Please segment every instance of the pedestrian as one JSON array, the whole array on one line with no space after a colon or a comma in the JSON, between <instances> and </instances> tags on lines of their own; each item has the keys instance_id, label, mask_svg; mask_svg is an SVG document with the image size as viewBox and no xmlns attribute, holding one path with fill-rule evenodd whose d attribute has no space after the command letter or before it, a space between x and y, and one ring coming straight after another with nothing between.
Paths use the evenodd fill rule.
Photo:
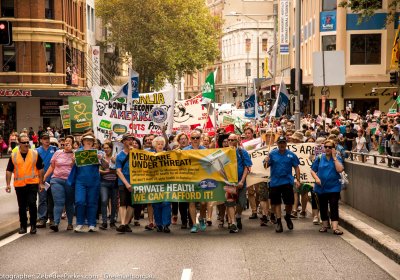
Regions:
<instances>
[{"instance_id":1,"label":"pedestrian","mask_svg":"<svg viewBox=\"0 0 400 280\"><path fill-rule=\"evenodd\" d=\"M0 134L0 158L4 157L3 156L4 151L5 152L7 153L7 149L8 147L2 136Z\"/></svg>"},{"instance_id":2,"label":"pedestrian","mask_svg":"<svg viewBox=\"0 0 400 280\"><path fill-rule=\"evenodd\" d=\"M45 183L49 177L51 177L50 182L51 193L54 203L54 223L49 226L55 232L59 232L59 226L64 208L65 206L68 221L67 230L73 230L74 202L75 192L72 186L68 185L67 180L74 164L74 157L72 147L74 139L71 135L66 138L63 149L57 150L52 157L50 161L50 165L45 174L43 179Z\"/></svg>"},{"instance_id":3,"label":"pedestrian","mask_svg":"<svg viewBox=\"0 0 400 280\"><path fill-rule=\"evenodd\" d=\"M300 170L299 165L300 163L298 157L294 153L287 149L287 141L284 136L280 136L277 141L278 148L271 151L264 161L264 166L266 169L271 166L270 177L270 190L269 197L276 216L277 222L275 231L279 233L284 231L281 220L281 204L283 199L285 206L285 216L284 218L287 224L288 230L293 230L293 223L291 220L290 216L294 202L293 184L298 189L300 186ZM296 180L294 183L294 178L292 174L292 168L295 168Z\"/></svg>"},{"instance_id":4,"label":"pedestrian","mask_svg":"<svg viewBox=\"0 0 400 280\"><path fill-rule=\"evenodd\" d=\"M11 153L14 148L17 147L18 141L18 133L13 131L10 135L9 138L9 143L8 147L9 147L8 149L10 153Z\"/></svg>"},{"instance_id":5,"label":"pedestrian","mask_svg":"<svg viewBox=\"0 0 400 280\"><path fill-rule=\"evenodd\" d=\"M357 153L369 154L368 153L366 138L364 136L364 131L360 129L360 130L357 131L357 136L355 140L356 141L356 145L354 149ZM358 160L364 162L366 161L366 156L358 155Z\"/></svg>"},{"instance_id":6,"label":"pedestrian","mask_svg":"<svg viewBox=\"0 0 400 280\"><path fill-rule=\"evenodd\" d=\"M339 203L341 187L340 179L341 179L340 173L344 171L344 164L342 159L336 152L334 140L326 140L324 143L325 153L317 157L311 167L311 174L315 180L314 191L317 195L322 223L322 226L319 232L324 233L328 231L329 220L328 211L328 204L329 208L330 217L333 233L336 235L341 235L344 233L338 228L339 212Z\"/></svg>"},{"instance_id":7,"label":"pedestrian","mask_svg":"<svg viewBox=\"0 0 400 280\"><path fill-rule=\"evenodd\" d=\"M393 129L393 133L391 138L390 141L390 147L392 154L393 157L395 157L399 158L400 156L400 146L399 131L399 127L397 126L396 125ZM399 159L395 159L393 165L395 167L399 167L400 163L400 161Z\"/></svg>"},{"instance_id":8,"label":"pedestrian","mask_svg":"<svg viewBox=\"0 0 400 280\"><path fill-rule=\"evenodd\" d=\"M27 207L29 208L30 226L30 234L36 234L36 229L37 209L36 202L38 190L43 191L45 186L41 183L43 180L44 168L42 159L37 151L29 149L29 137L25 134L21 134L18 138L20 145L18 151L12 153L7 165L6 174L6 190L9 194L11 191L11 178L14 174L14 181L13 183L17 197L19 212L20 225L19 234L27 233Z\"/></svg>"}]
</instances>

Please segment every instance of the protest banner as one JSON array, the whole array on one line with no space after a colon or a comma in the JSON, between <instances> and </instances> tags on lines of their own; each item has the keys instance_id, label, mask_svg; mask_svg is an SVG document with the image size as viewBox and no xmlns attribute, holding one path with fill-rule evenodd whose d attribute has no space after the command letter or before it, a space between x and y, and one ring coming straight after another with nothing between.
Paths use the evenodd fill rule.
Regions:
<instances>
[{"instance_id":1,"label":"protest banner","mask_svg":"<svg viewBox=\"0 0 400 280\"><path fill-rule=\"evenodd\" d=\"M359 117L360 116L356 113L350 113L349 115L349 119L354 120L358 119Z\"/></svg>"},{"instance_id":2,"label":"protest banner","mask_svg":"<svg viewBox=\"0 0 400 280\"><path fill-rule=\"evenodd\" d=\"M250 186L262 182L267 182L270 174L270 167L266 170L263 165L263 161L269 153L269 152L278 147L273 145L269 150L268 145L260 148L248 151L251 157L253 165L251 168L251 173L248 175L246 180L247 186ZM314 143L304 143L296 144L288 143L287 148L298 156L300 163L300 177L302 183L310 183L314 181L310 173L312 162L311 157L314 153ZM293 168L293 174L295 173Z\"/></svg>"},{"instance_id":3,"label":"protest banner","mask_svg":"<svg viewBox=\"0 0 400 280\"><path fill-rule=\"evenodd\" d=\"M139 94L139 99L133 100L133 107L128 106L126 98L111 99L116 94L103 88L95 85L92 89L93 104L93 127L96 138L103 142L111 136L111 140L114 141L122 135L133 131L136 137L141 138L148 134L161 135L162 133L161 128L165 125L167 128L167 133L170 133L173 124L174 96L174 89L172 88L157 92Z\"/></svg>"},{"instance_id":4,"label":"protest banner","mask_svg":"<svg viewBox=\"0 0 400 280\"><path fill-rule=\"evenodd\" d=\"M79 97L72 96L68 97L69 109L71 132L74 133L79 132L83 132L87 128L92 128L92 118L93 120L92 111L92 98L89 96L83 96Z\"/></svg>"},{"instance_id":5,"label":"protest banner","mask_svg":"<svg viewBox=\"0 0 400 280\"><path fill-rule=\"evenodd\" d=\"M97 164L99 163L99 161L97 155L97 150L80 150L82 151L78 151L74 152L76 165L79 167L82 166Z\"/></svg>"},{"instance_id":6,"label":"protest banner","mask_svg":"<svg viewBox=\"0 0 400 280\"><path fill-rule=\"evenodd\" d=\"M63 106L59 106L60 110L60 114L62 123L63 129L70 129L71 127L69 111L69 105L61 105Z\"/></svg>"},{"instance_id":7,"label":"protest banner","mask_svg":"<svg viewBox=\"0 0 400 280\"><path fill-rule=\"evenodd\" d=\"M380 117L381 113L381 111L377 110L375 110L373 114L375 117Z\"/></svg>"},{"instance_id":8,"label":"protest banner","mask_svg":"<svg viewBox=\"0 0 400 280\"><path fill-rule=\"evenodd\" d=\"M132 197L134 203L152 203L166 201L176 202L215 201L225 201L225 192L223 188L225 185L237 184L237 167L236 150L229 148L221 149L187 150L172 151L157 153L133 149L130 153L130 182L133 188Z\"/></svg>"}]
</instances>

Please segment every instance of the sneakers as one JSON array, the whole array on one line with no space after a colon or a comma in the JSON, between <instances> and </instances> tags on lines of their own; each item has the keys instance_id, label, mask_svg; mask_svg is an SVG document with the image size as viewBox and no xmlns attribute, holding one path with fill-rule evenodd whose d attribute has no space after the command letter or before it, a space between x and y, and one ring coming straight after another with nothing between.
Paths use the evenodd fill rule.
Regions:
<instances>
[{"instance_id":1,"label":"sneakers","mask_svg":"<svg viewBox=\"0 0 400 280\"><path fill-rule=\"evenodd\" d=\"M74 230L74 232L79 233L84 232L83 227L83 225L77 225Z\"/></svg>"},{"instance_id":2,"label":"sneakers","mask_svg":"<svg viewBox=\"0 0 400 280\"><path fill-rule=\"evenodd\" d=\"M258 218L257 213L252 213L249 217L249 219L257 219Z\"/></svg>"},{"instance_id":3,"label":"sneakers","mask_svg":"<svg viewBox=\"0 0 400 280\"><path fill-rule=\"evenodd\" d=\"M275 231L278 233L282 233L283 232L283 228L280 218L278 222L277 220Z\"/></svg>"},{"instance_id":4,"label":"sneakers","mask_svg":"<svg viewBox=\"0 0 400 280\"><path fill-rule=\"evenodd\" d=\"M125 232L132 232L132 230L128 224L126 225L125 226Z\"/></svg>"},{"instance_id":5,"label":"sneakers","mask_svg":"<svg viewBox=\"0 0 400 280\"><path fill-rule=\"evenodd\" d=\"M261 219L260 217L260 226L266 226L268 225L268 221L269 221L267 216L265 215L263 215Z\"/></svg>"},{"instance_id":6,"label":"sneakers","mask_svg":"<svg viewBox=\"0 0 400 280\"><path fill-rule=\"evenodd\" d=\"M313 220L313 224L315 225L319 225L319 220L318 216L314 216Z\"/></svg>"},{"instance_id":7,"label":"sneakers","mask_svg":"<svg viewBox=\"0 0 400 280\"><path fill-rule=\"evenodd\" d=\"M191 228L191 233L197 233L199 230L199 225L196 224L192 226L194 227Z\"/></svg>"},{"instance_id":8,"label":"sneakers","mask_svg":"<svg viewBox=\"0 0 400 280\"><path fill-rule=\"evenodd\" d=\"M207 226L206 225L205 220L203 219L199 219L200 226L200 230L203 231L205 231Z\"/></svg>"},{"instance_id":9,"label":"sneakers","mask_svg":"<svg viewBox=\"0 0 400 280\"><path fill-rule=\"evenodd\" d=\"M300 216L298 217L302 218L306 218L306 212L305 211L301 211L300 214Z\"/></svg>"},{"instance_id":10,"label":"sneakers","mask_svg":"<svg viewBox=\"0 0 400 280\"><path fill-rule=\"evenodd\" d=\"M46 221L44 220L39 220L36 225L37 228L46 228Z\"/></svg>"},{"instance_id":11,"label":"sneakers","mask_svg":"<svg viewBox=\"0 0 400 280\"><path fill-rule=\"evenodd\" d=\"M293 222L291 220L291 215L289 216L290 215L285 215L285 216L284 218L287 224L287 226L289 230L293 230Z\"/></svg>"},{"instance_id":12,"label":"sneakers","mask_svg":"<svg viewBox=\"0 0 400 280\"><path fill-rule=\"evenodd\" d=\"M102 230L106 230L107 228L107 223L103 223L98 227Z\"/></svg>"},{"instance_id":13,"label":"sneakers","mask_svg":"<svg viewBox=\"0 0 400 280\"><path fill-rule=\"evenodd\" d=\"M58 232L59 230L58 225L54 224L50 226L50 229L54 231L54 232Z\"/></svg>"},{"instance_id":14,"label":"sneakers","mask_svg":"<svg viewBox=\"0 0 400 280\"><path fill-rule=\"evenodd\" d=\"M238 233L239 231L238 227L234 224L230 224L228 228L230 233Z\"/></svg>"},{"instance_id":15,"label":"sneakers","mask_svg":"<svg viewBox=\"0 0 400 280\"><path fill-rule=\"evenodd\" d=\"M94 226L89 226L89 232L96 232L97 230L98 229Z\"/></svg>"},{"instance_id":16,"label":"sneakers","mask_svg":"<svg viewBox=\"0 0 400 280\"><path fill-rule=\"evenodd\" d=\"M123 224L119 225L116 229L116 231L122 233L126 232L125 227L125 225L121 225Z\"/></svg>"},{"instance_id":17,"label":"sneakers","mask_svg":"<svg viewBox=\"0 0 400 280\"><path fill-rule=\"evenodd\" d=\"M298 218L298 214L297 211L292 211L290 215L288 216L293 219L297 219Z\"/></svg>"},{"instance_id":18,"label":"sneakers","mask_svg":"<svg viewBox=\"0 0 400 280\"><path fill-rule=\"evenodd\" d=\"M30 230L30 234L36 234L37 230L35 225L33 226L31 226Z\"/></svg>"},{"instance_id":19,"label":"sneakers","mask_svg":"<svg viewBox=\"0 0 400 280\"><path fill-rule=\"evenodd\" d=\"M20 234L26 234L27 232L27 228L23 227L20 227L19 231L17 232Z\"/></svg>"},{"instance_id":20,"label":"sneakers","mask_svg":"<svg viewBox=\"0 0 400 280\"><path fill-rule=\"evenodd\" d=\"M155 224L151 223L145 226L145 230L153 230L154 229L154 225Z\"/></svg>"},{"instance_id":21,"label":"sneakers","mask_svg":"<svg viewBox=\"0 0 400 280\"><path fill-rule=\"evenodd\" d=\"M170 230L168 226L166 226L163 228L163 232L166 233L170 233Z\"/></svg>"},{"instance_id":22,"label":"sneakers","mask_svg":"<svg viewBox=\"0 0 400 280\"><path fill-rule=\"evenodd\" d=\"M235 226L240 230L242 230L243 226L242 225L241 218L236 218L237 225Z\"/></svg>"}]
</instances>

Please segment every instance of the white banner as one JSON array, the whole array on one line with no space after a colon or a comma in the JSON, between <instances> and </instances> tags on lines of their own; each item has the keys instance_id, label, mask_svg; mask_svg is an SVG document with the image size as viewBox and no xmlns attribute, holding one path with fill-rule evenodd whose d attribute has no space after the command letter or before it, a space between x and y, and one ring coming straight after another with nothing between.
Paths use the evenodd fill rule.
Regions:
<instances>
[{"instance_id":1,"label":"white banner","mask_svg":"<svg viewBox=\"0 0 400 280\"><path fill-rule=\"evenodd\" d=\"M92 74L93 76L93 85L100 85L100 77L101 73L100 68L100 47L98 46L92 46L92 64L93 70Z\"/></svg>"},{"instance_id":2,"label":"white banner","mask_svg":"<svg viewBox=\"0 0 400 280\"><path fill-rule=\"evenodd\" d=\"M248 151L251 158L253 164L251 168L251 173L247 177L246 181L247 187L261 182L266 182L270 174L270 167L266 170L263 165L263 161L270 152L278 146L271 146L270 149L266 146L257 149ZM310 173L312 162L311 157L314 153L314 143L308 143L294 144L288 143L287 148L298 156L300 163L300 172L301 182L305 183L315 182ZM294 168L293 173L294 175Z\"/></svg>"},{"instance_id":3,"label":"white banner","mask_svg":"<svg viewBox=\"0 0 400 280\"><path fill-rule=\"evenodd\" d=\"M123 134L133 132L136 137L141 138L148 134L162 135L161 128L166 124L168 133L172 130L173 120L174 88L156 92L140 94L139 99L133 100L133 109L129 108L125 98L119 98L114 101L110 101L115 93L98 86L92 87L93 111L93 127L97 138L101 141L108 139L111 133L111 140L116 140Z\"/></svg>"},{"instance_id":4,"label":"white banner","mask_svg":"<svg viewBox=\"0 0 400 280\"><path fill-rule=\"evenodd\" d=\"M289 55L289 4L289 0L280 0L280 5L279 26L279 34L280 54L283 55ZM300 34L296 34L296 36L300 36Z\"/></svg>"}]
</instances>

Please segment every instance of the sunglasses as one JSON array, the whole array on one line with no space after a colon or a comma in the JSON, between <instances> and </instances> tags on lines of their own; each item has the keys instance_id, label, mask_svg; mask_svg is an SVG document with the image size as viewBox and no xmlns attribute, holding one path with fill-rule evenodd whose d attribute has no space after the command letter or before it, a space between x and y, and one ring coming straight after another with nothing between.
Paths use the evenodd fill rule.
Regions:
<instances>
[{"instance_id":1,"label":"sunglasses","mask_svg":"<svg viewBox=\"0 0 400 280\"><path fill-rule=\"evenodd\" d=\"M237 141L237 139L228 139L229 142L233 142Z\"/></svg>"},{"instance_id":2,"label":"sunglasses","mask_svg":"<svg viewBox=\"0 0 400 280\"><path fill-rule=\"evenodd\" d=\"M28 145L29 144L29 140L28 142L18 142L23 145Z\"/></svg>"},{"instance_id":3,"label":"sunglasses","mask_svg":"<svg viewBox=\"0 0 400 280\"><path fill-rule=\"evenodd\" d=\"M191 137L192 140L199 140L201 138L199 137Z\"/></svg>"},{"instance_id":4,"label":"sunglasses","mask_svg":"<svg viewBox=\"0 0 400 280\"><path fill-rule=\"evenodd\" d=\"M332 146L324 146L325 149L332 149L334 147Z\"/></svg>"}]
</instances>

